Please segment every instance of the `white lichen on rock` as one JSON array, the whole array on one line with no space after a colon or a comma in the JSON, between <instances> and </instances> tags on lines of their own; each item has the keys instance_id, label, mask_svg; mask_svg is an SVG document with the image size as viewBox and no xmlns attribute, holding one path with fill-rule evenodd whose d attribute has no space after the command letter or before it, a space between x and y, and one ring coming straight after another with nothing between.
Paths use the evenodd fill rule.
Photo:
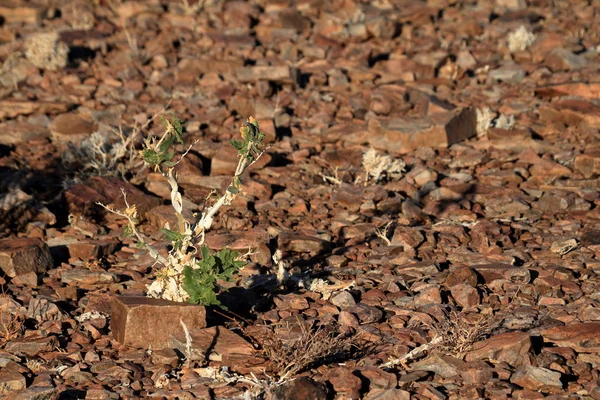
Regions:
<instances>
[{"instance_id":1,"label":"white lichen on rock","mask_svg":"<svg viewBox=\"0 0 600 400\"><path fill-rule=\"evenodd\" d=\"M362 165L366 172L365 183L372 179L375 183L380 181L383 177L387 177L389 179L399 179L405 170L405 163L400 159L394 159L387 155L379 154L372 146L363 154Z\"/></svg>"},{"instance_id":2,"label":"white lichen on rock","mask_svg":"<svg viewBox=\"0 0 600 400\"><path fill-rule=\"evenodd\" d=\"M535 42L536 38L535 34L529 32L525 26L521 25L518 29L509 33L508 38L508 47L511 53L526 50L529 46Z\"/></svg>"},{"instance_id":3,"label":"white lichen on rock","mask_svg":"<svg viewBox=\"0 0 600 400\"><path fill-rule=\"evenodd\" d=\"M514 128L515 120L514 116L512 115L508 115L509 116L502 114L501 113L495 121L495 127L508 130L512 130Z\"/></svg>"},{"instance_id":4,"label":"white lichen on rock","mask_svg":"<svg viewBox=\"0 0 600 400\"><path fill-rule=\"evenodd\" d=\"M55 71L66 66L68 61L69 46L59 40L59 36L57 32L49 32L47 33L38 33L31 36L27 41L25 54L27 58L32 64L38 68L45 70Z\"/></svg>"}]
</instances>

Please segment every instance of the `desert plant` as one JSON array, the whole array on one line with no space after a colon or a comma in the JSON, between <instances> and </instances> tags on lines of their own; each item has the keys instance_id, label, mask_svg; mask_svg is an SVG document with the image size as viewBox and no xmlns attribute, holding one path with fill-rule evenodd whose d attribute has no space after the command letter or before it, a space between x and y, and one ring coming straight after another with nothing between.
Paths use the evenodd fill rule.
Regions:
<instances>
[{"instance_id":1,"label":"desert plant","mask_svg":"<svg viewBox=\"0 0 600 400\"><path fill-rule=\"evenodd\" d=\"M57 32L50 32L46 33L38 33L31 36L26 43L26 49L25 54L28 60L35 66L41 69L53 71L63 68L67 65L69 49L67 45L61 41Z\"/></svg>"},{"instance_id":2,"label":"desert plant","mask_svg":"<svg viewBox=\"0 0 600 400\"><path fill-rule=\"evenodd\" d=\"M394 159L387 155L379 154L372 146L363 155L362 163L365 170L365 181L364 183L366 186L371 178L375 184L385 177L389 179L396 179L401 177L405 169L405 163L400 159Z\"/></svg>"},{"instance_id":3,"label":"desert plant","mask_svg":"<svg viewBox=\"0 0 600 400\"><path fill-rule=\"evenodd\" d=\"M11 305L12 299L6 292L4 284L3 286L2 284L0 292L0 346L20 336L23 332L23 319L17 310L11 310Z\"/></svg>"},{"instance_id":4,"label":"desert plant","mask_svg":"<svg viewBox=\"0 0 600 400\"><path fill-rule=\"evenodd\" d=\"M259 345L262 356L272 363L272 369L278 378L276 383L284 382L299 373L325 362L330 359L347 355L355 344L355 338L353 334L341 333L336 325L317 325L313 323L308 324L299 320L300 333L298 338L293 340L283 340L273 326L265 326L260 335L251 335L252 340ZM286 325L289 334L291 330L290 326Z\"/></svg>"},{"instance_id":5,"label":"desert plant","mask_svg":"<svg viewBox=\"0 0 600 400\"><path fill-rule=\"evenodd\" d=\"M138 218L136 206L129 204L124 194L126 209L118 211L101 204L107 210L123 217L128 221L124 230L125 235L135 237L140 247L146 249L155 260L163 266L156 274L156 279L148 287L147 294L152 297L182 302L186 301L207 305L220 305L216 293L222 289L219 280L229 280L245 263L242 259L246 256L229 249L223 249L212 255L204 243L206 231L210 229L215 215L222 206L229 205L242 190L240 178L247 168L255 162L265 152L262 143L265 136L260 130L257 122L251 116L240 129L242 140L233 140L232 145L237 149L239 160L234 176L225 193L209 206L204 206L193 223L188 222L183 215L183 203L175 175L174 168L189 151L191 146L175 161L174 143L183 143L182 135L183 131L182 123L172 115L159 117L166 128L160 137L151 136L146 138L141 154L143 161L156 171L160 171L167 180L171 189L171 204L177 219L177 227L165 226L162 230L167 240L171 242L171 249L166 257L162 255L148 243L137 228Z\"/></svg>"}]
</instances>

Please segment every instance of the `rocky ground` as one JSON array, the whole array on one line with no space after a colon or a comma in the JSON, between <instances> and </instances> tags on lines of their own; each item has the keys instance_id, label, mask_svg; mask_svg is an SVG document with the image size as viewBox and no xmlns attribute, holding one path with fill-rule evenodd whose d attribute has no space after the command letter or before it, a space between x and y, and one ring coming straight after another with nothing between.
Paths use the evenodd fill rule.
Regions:
<instances>
[{"instance_id":1,"label":"rocky ground","mask_svg":"<svg viewBox=\"0 0 600 400\"><path fill-rule=\"evenodd\" d=\"M120 398L423 399L600 399L600 212L600 140L600 4L594 1L491 0L267 1L173 0L5 1L0 6L0 265L3 271L0 304L0 397L18 399L116 399ZM231 206L222 209L206 239L211 248L253 249L250 262L220 298L229 311L185 305L136 304L114 295L143 295L157 267L150 256L123 234L124 219L104 212L95 201L123 208L122 187L141 215L140 229L152 244L168 251L160 228L172 221L168 184L161 175L142 166L136 152L143 138L163 130L155 117L165 109L185 121L184 146L198 141L177 168L187 213L197 211L211 190L223 191L238 163L230 143L247 117L255 116L271 146L243 180L244 193ZM278 284L272 254L281 249L288 278ZM363 158L370 147L389 158L379 170ZM191 341L178 322L186 320Z\"/></svg>"}]
</instances>

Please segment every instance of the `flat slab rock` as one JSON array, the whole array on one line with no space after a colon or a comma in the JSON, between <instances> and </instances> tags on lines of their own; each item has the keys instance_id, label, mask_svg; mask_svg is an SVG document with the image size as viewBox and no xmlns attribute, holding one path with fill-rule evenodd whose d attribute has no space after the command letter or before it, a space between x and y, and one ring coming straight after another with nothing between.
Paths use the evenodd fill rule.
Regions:
<instances>
[{"instance_id":1,"label":"flat slab rock","mask_svg":"<svg viewBox=\"0 0 600 400\"><path fill-rule=\"evenodd\" d=\"M377 149L383 149L402 154L410 152L421 146L445 147L472 137L476 135L477 116L475 110L471 108L465 108L442 113L437 113L430 116L417 118L379 118L369 120L367 129L350 135L345 139L354 142L367 142Z\"/></svg>"},{"instance_id":2,"label":"flat slab rock","mask_svg":"<svg viewBox=\"0 0 600 400\"><path fill-rule=\"evenodd\" d=\"M150 348L154 350L169 348L170 336L179 336L184 333L181 321L190 329L197 329L206 327L206 310L204 306L169 301L138 296L116 296L111 299L111 329L114 338L122 344L139 348Z\"/></svg>"},{"instance_id":3,"label":"flat slab rock","mask_svg":"<svg viewBox=\"0 0 600 400\"><path fill-rule=\"evenodd\" d=\"M14 277L31 272L42 273L53 267L53 260L48 247L42 240L35 238L8 238L0 240L0 267L8 277Z\"/></svg>"}]
</instances>

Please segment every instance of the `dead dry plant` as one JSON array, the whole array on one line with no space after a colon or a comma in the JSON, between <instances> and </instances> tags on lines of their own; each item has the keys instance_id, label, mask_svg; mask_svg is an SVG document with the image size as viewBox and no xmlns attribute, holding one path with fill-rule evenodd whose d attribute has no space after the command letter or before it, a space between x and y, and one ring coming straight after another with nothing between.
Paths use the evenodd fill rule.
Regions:
<instances>
[{"instance_id":1,"label":"dead dry plant","mask_svg":"<svg viewBox=\"0 0 600 400\"><path fill-rule=\"evenodd\" d=\"M141 138L141 134L161 115L165 113L170 105L170 100L164 108L143 123L137 123L128 131L124 130L122 124L117 127L109 127L109 132L113 136L96 132L83 140L79 146L69 143L67 149L62 155L62 162L68 169L77 171L74 178L74 182L83 181L92 176L114 176L125 179L129 173L135 178L145 170L143 160L137 147Z\"/></svg>"},{"instance_id":2,"label":"dead dry plant","mask_svg":"<svg viewBox=\"0 0 600 400\"><path fill-rule=\"evenodd\" d=\"M299 322L300 330L299 338L287 341L280 337L274 327L269 326L266 330L262 332L260 337L256 336L250 336L259 346L263 357L272 363L272 369L276 376L276 384L283 383L299 373L317 365L325 363L329 360L347 355L353 346L356 346L354 335L340 332L337 326L329 326L310 324ZM285 325L289 335L292 327Z\"/></svg>"},{"instance_id":3,"label":"dead dry plant","mask_svg":"<svg viewBox=\"0 0 600 400\"><path fill-rule=\"evenodd\" d=\"M8 342L20 336L23 331L23 321L18 311L19 310L11 310L11 297L6 293L4 285L2 287L0 297L0 346L2 346Z\"/></svg>"},{"instance_id":4,"label":"dead dry plant","mask_svg":"<svg viewBox=\"0 0 600 400\"><path fill-rule=\"evenodd\" d=\"M476 320L471 320L466 314L461 312L451 311L444 316L441 320L431 324L423 323L424 327L428 328L435 334L431 341L416 348L401 357L395 357L380 366L382 368L391 368L399 365L404 366L410 361L417 358L425 353L430 354L438 354L449 355L461 359L473 348L474 344L484 339L500 326L502 319L501 314L491 315L480 315Z\"/></svg>"},{"instance_id":5,"label":"dead dry plant","mask_svg":"<svg viewBox=\"0 0 600 400\"><path fill-rule=\"evenodd\" d=\"M65 43L60 40L58 32L41 32L33 35L27 40L25 54L27 59L35 66L40 69L54 71L65 67L68 62L69 47Z\"/></svg>"},{"instance_id":6,"label":"dead dry plant","mask_svg":"<svg viewBox=\"0 0 600 400\"><path fill-rule=\"evenodd\" d=\"M391 179L400 179L405 170L405 163L400 159L394 159L388 155L380 154L371 146L363 155L362 164L365 171L365 178L364 185L366 186L372 178L372 182L377 183L384 178Z\"/></svg>"}]
</instances>

